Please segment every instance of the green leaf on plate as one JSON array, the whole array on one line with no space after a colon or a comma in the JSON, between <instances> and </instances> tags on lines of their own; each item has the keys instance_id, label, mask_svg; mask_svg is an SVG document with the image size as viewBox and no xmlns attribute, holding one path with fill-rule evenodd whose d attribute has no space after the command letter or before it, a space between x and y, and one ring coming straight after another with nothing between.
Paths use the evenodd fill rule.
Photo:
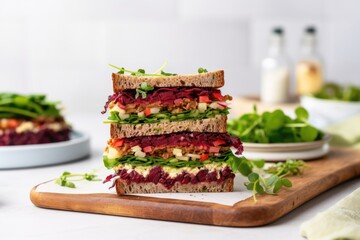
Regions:
<instances>
[{"instance_id":1,"label":"green leaf on plate","mask_svg":"<svg viewBox=\"0 0 360 240\"><path fill-rule=\"evenodd\" d=\"M313 141L317 138L318 132L319 131L315 128L309 125L302 128L301 128L300 132L300 136L302 140L308 142Z\"/></svg>"}]
</instances>

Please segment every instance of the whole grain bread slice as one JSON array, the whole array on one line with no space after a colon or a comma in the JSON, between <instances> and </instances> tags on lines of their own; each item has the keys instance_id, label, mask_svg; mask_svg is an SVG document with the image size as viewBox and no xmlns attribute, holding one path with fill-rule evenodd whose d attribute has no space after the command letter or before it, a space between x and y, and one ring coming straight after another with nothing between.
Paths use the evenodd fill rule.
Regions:
<instances>
[{"instance_id":1,"label":"whole grain bread slice","mask_svg":"<svg viewBox=\"0 0 360 240\"><path fill-rule=\"evenodd\" d=\"M173 76L139 76L127 75L116 73L112 73L113 87L113 91L118 92L122 91L126 89L136 89L140 87L143 82L145 82L149 85L155 87L204 87L219 88L224 85L224 70L218 70L210 72L198 74L179 75Z\"/></svg>"},{"instance_id":2,"label":"whole grain bread slice","mask_svg":"<svg viewBox=\"0 0 360 240\"><path fill-rule=\"evenodd\" d=\"M177 132L213 132L226 133L226 124L227 116L219 116L213 118L197 120L188 120L176 122L165 122L155 123L147 124L149 123L141 124L111 124L110 130L110 134L111 138L127 138L137 136L162 135Z\"/></svg>"},{"instance_id":3,"label":"whole grain bread slice","mask_svg":"<svg viewBox=\"0 0 360 240\"><path fill-rule=\"evenodd\" d=\"M152 183L154 182L138 183L132 182L128 184L125 180L119 179L116 180L116 190L118 195L130 194L153 193L157 193L186 192L192 193L199 192L233 192L234 180L233 178L228 178L221 182L216 181L208 182L199 182L195 184L190 183L186 184L182 184L177 182L169 189L160 183L156 184Z\"/></svg>"}]
</instances>

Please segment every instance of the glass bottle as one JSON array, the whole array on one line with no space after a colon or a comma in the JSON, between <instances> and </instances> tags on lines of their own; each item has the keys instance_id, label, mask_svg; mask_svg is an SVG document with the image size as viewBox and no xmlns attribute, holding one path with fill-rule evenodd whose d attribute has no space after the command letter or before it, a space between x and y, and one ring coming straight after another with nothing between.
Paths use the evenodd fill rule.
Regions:
<instances>
[{"instance_id":1,"label":"glass bottle","mask_svg":"<svg viewBox=\"0 0 360 240\"><path fill-rule=\"evenodd\" d=\"M261 91L260 96L261 102L266 103L274 104L279 103L286 103L289 99L290 70L289 59L285 53L284 48L284 32L282 28L277 27L272 30L270 37L268 52L268 56L262 60L261 87Z\"/></svg>"},{"instance_id":2,"label":"glass bottle","mask_svg":"<svg viewBox=\"0 0 360 240\"><path fill-rule=\"evenodd\" d=\"M301 49L301 56L296 68L296 87L298 95L305 95L314 93L319 91L323 84L323 66L321 58L316 50L316 29L313 27L307 27L304 32L302 40Z\"/></svg>"}]
</instances>

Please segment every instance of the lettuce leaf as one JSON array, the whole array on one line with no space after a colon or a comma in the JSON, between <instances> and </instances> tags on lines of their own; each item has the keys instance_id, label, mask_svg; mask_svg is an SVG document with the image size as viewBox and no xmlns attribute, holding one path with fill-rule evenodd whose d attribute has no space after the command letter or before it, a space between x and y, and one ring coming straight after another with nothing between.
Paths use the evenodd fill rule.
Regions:
<instances>
[{"instance_id":1,"label":"lettuce leaf","mask_svg":"<svg viewBox=\"0 0 360 240\"><path fill-rule=\"evenodd\" d=\"M198 109L185 111L181 113L177 114L173 114L169 112L165 111L160 112L155 114L153 114L147 117L140 117L135 113L130 115L130 117L126 119L121 119L117 111L111 111L109 118L103 122L107 123L128 124L156 123L164 121L168 121L172 122L188 120L197 120L211 118L215 117L217 115L225 115L229 114L229 108L217 109L208 108L203 112L199 112Z\"/></svg>"},{"instance_id":2,"label":"lettuce leaf","mask_svg":"<svg viewBox=\"0 0 360 240\"><path fill-rule=\"evenodd\" d=\"M184 161L174 158L164 159L160 157L155 156L137 157L133 155L127 155L123 157L114 159L109 159L105 154L103 157L103 161L106 168L110 169L120 164L129 164L134 167L139 166L155 166L157 165L178 168L188 167L193 168L198 167L202 167L207 164L216 163L222 164L223 163L227 163L231 168L235 167L236 170L238 165L242 162L244 158L234 156L231 150L227 150L229 151L222 152L220 156L214 157L216 156L210 156L207 160L203 161L195 160Z\"/></svg>"}]
</instances>

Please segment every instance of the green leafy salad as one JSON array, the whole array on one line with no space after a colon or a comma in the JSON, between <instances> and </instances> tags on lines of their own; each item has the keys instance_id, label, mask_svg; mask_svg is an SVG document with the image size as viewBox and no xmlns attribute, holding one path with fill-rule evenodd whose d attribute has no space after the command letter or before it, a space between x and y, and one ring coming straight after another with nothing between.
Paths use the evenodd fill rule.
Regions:
<instances>
[{"instance_id":1,"label":"green leafy salad","mask_svg":"<svg viewBox=\"0 0 360 240\"><path fill-rule=\"evenodd\" d=\"M23 95L12 93L0 93L0 118L36 118L41 116L48 117L52 117L57 118L61 116L59 108L57 106L59 102L51 102L46 100L46 95Z\"/></svg>"},{"instance_id":2,"label":"green leafy salad","mask_svg":"<svg viewBox=\"0 0 360 240\"><path fill-rule=\"evenodd\" d=\"M338 84L334 83L328 83L324 85L320 91L312 95L314 96L314 97L323 99L327 99L344 101L355 102L359 102L360 100L360 87L358 86L350 86L352 85L346 86L342 86Z\"/></svg>"},{"instance_id":3,"label":"green leafy salad","mask_svg":"<svg viewBox=\"0 0 360 240\"><path fill-rule=\"evenodd\" d=\"M243 142L260 143L283 143L306 142L321 140L325 134L307 122L309 115L306 109L302 107L299 107L295 109L296 118L293 119L286 115L282 110L278 109L271 112L265 112L261 114L258 113L255 105L252 113L245 114L236 119L228 122L227 129L229 133L240 138Z\"/></svg>"}]
</instances>

